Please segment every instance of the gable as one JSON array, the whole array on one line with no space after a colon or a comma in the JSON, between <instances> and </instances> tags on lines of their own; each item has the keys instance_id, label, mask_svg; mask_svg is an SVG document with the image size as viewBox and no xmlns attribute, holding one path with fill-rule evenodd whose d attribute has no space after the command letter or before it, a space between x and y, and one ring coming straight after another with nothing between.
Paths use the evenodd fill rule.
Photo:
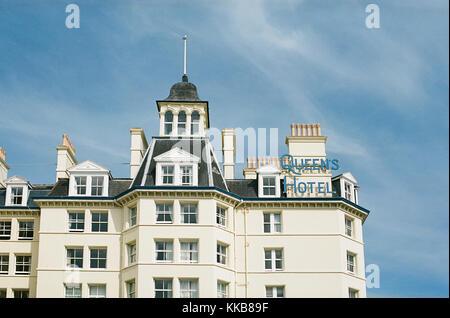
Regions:
<instances>
[{"instance_id":1,"label":"gable","mask_svg":"<svg viewBox=\"0 0 450 318\"><path fill-rule=\"evenodd\" d=\"M68 169L69 174L70 173L77 172L103 172L108 174L109 170L94 162L89 160L87 160L79 164Z\"/></svg>"},{"instance_id":2,"label":"gable","mask_svg":"<svg viewBox=\"0 0 450 318\"><path fill-rule=\"evenodd\" d=\"M13 176L4 181L5 184L27 184L29 183L28 180L25 179L19 176L15 175L16 176Z\"/></svg>"},{"instance_id":3,"label":"gable","mask_svg":"<svg viewBox=\"0 0 450 318\"><path fill-rule=\"evenodd\" d=\"M177 147L175 147L170 150L155 157L154 160L157 162L194 162L198 163L200 160L200 158L188 152Z\"/></svg>"}]
</instances>

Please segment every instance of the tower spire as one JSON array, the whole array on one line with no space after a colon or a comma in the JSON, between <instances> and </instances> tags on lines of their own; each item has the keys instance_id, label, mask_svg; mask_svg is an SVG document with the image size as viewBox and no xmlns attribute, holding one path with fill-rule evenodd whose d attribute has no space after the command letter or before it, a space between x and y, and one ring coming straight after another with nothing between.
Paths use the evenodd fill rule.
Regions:
<instances>
[{"instance_id":1,"label":"tower spire","mask_svg":"<svg viewBox=\"0 0 450 318\"><path fill-rule=\"evenodd\" d=\"M187 36L185 35L183 36L184 46L184 71L183 75L186 75L186 44Z\"/></svg>"}]
</instances>

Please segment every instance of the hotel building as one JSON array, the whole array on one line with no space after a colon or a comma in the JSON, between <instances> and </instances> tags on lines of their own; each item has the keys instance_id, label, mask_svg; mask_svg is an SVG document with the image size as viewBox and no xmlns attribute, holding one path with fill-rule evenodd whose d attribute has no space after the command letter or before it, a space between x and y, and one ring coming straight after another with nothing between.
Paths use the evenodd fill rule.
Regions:
<instances>
[{"instance_id":1,"label":"hotel building","mask_svg":"<svg viewBox=\"0 0 450 318\"><path fill-rule=\"evenodd\" d=\"M219 163L207 135L209 126L209 102L199 99L196 86L184 75L182 81L173 85L167 98L155 101L159 115L159 134L148 142L142 128L130 128L130 177L114 178L106 167L91 161L77 162L75 149L66 134L57 150L56 180L54 184L34 185L18 175L9 177L5 151L0 147L0 298L49 297L277 297L366 297L363 232L363 223L370 212L358 204L359 185L349 171L333 177L331 167L312 168L310 164L305 165L296 173L284 168L280 158L249 158L241 179L235 179L235 130L227 128L222 130L222 145L223 163ZM286 140L287 152L296 163L326 160L326 136L322 136L320 124L292 124ZM284 185L301 182L313 184L312 190L300 192L297 187Z\"/></svg>"}]
</instances>

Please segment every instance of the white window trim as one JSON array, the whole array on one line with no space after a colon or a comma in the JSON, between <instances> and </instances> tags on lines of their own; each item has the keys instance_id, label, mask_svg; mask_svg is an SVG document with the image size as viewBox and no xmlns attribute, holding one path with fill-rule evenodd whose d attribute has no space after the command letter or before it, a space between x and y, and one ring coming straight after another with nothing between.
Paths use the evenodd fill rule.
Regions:
<instances>
[{"instance_id":1,"label":"white window trim","mask_svg":"<svg viewBox=\"0 0 450 318\"><path fill-rule=\"evenodd\" d=\"M283 271L285 266L284 253L284 249L282 248L265 248L264 251L264 267L265 271L270 272ZM265 253L266 251L270 251L271 253L271 259L270 257L271 264L271 268L269 269L265 268L265 263L267 259L265 257ZM276 251L281 251L281 268L279 269L276 268L276 259L277 261L276 255Z\"/></svg>"},{"instance_id":2,"label":"white window trim","mask_svg":"<svg viewBox=\"0 0 450 318\"><path fill-rule=\"evenodd\" d=\"M275 286L266 286L266 298L284 298L286 297L285 292L285 286L283 285L279 285ZM277 289L279 288L282 288L283 292L283 297L278 297ZM267 289L271 289L272 291L272 297L268 297L267 294Z\"/></svg>"},{"instance_id":3,"label":"white window trim","mask_svg":"<svg viewBox=\"0 0 450 318\"><path fill-rule=\"evenodd\" d=\"M257 170L258 178L258 197L280 197L281 195L280 182L280 170L274 166L268 165L262 167ZM263 186L263 177L274 177L275 179L275 195L264 195Z\"/></svg>"},{"instance_id":4,"label":"white window trim","mask_svg":"<svg viewBox=\"0 0 450 318\"><path fill-rule=\"evenodd\" d=\"M264 234L278 234L282 233L282 213L280 212L264 212L263 215L263 228ZM276 231L275 226L275 214L279 214L280 216L280 232ZM264 221L264 217L266 214L269 215L269 222L270 230L269 232L265 232L264 229L264 225L267 223Z\"/></svg>"},{"instance_id":5,"label":"white window trim","mask_svg":"<svg viewBox=\"0 0 450 318\"><path fill-rule=\"evenodd\" d=\"M357 275L358 268L357 267L357 254L350 251L347 251L345 261L346 261L345 266L346 272L352 275ZM348 255L352 255L353 257L353 271L350 271L348 268L349 263L348 260Z\"/></svg>"},{"instance_id":6,"label":"white window trim","mask_svg":"<svg viewBox=\"0 0 450 318\"><path fill-rule=\"evenodd\" d=\"M69 181L69 196L94 197L107 197L109 192L109 179L108 175L103 172L99 173L92 173L88 174L84 173L71 173ZM103 184L102 195L100 196L93 196L91 195L92 187L92 177L103 177ZM77 189L76 184L75 177L86 177L86 194L77 194Z\"/></svg>"},{"instance_id":7,"label":"white window trim","mask_svg":"<svg viewBox=\"0 0 450 318\"><path fill-rule=\"evenodd\" d=\"M27 184L19 183L21 184L15 183L9 183L11 184L7 184L6 196L5 201L5 206L27 206L28 197L29 195L29 188ZM12 198L12 188L17 188L15 187L24 189L23 190L22 199L22 203L20 204L12 204L11 200Z\"/></svg>"},{"instance_id":8,"label":"white window trim","mask_svg":"<svg viewBox=\"0 0 450 318\"><path fill-rule=\"evenodd\" d=\"M191 186L198 186L198 164L201 159L177 147L176 147L154 158L156 162L156 186L182 186L181 166L192 166L192 176L193 178ZM162 166L166 166L167 165L174 165L174 180L173 184L163 184Z\"/></svg>"},{"instance_id":9,"label":"white window trim","mask_svg":"<svg viewBox=\"0 0 450 318\"><path fill-rule=\"evenodd\" d=\"M180 263L185 263L189 264L199 263L199 244L198 240L182 240L178 243L180 243ZM183 243L194 243L196 244L196 248L195 250L191 249L187 250L183 250L181 246L182 246ZM190 253L196 253L197 257L197 259L195 260L191 260L190 257L189 257L189 260L182 259L182 255L185 253L189 253L189 256L190 256Z\"/></svg>"},{"instance_id":10,"label":"white window trim","mask_svg":"<svg viewBox=\"0 0 450 318\"><path fill-rule=\"evenodd\" d=\"M155 259L155 263L173 263L174 261L174 241L172 240L166 239L168 240L162 239L156 239L154 240L155 244L155 251L154 255ZM167 247L165 244L165 249L158 250L156 246L157 246L158 243L163 243L167 244L170 243L171 245L171 249L167 249ZM159 260L158 261L157 256L159 252L165 253L164 254L164 255L166 258L169 254L171 257L171 259Z\"/></svg>"}]
</instances>

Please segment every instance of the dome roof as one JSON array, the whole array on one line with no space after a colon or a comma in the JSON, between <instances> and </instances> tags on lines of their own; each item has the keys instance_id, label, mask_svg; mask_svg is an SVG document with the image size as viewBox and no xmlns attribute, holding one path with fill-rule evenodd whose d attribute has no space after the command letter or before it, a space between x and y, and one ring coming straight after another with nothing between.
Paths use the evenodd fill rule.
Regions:
<instances>
[{"instance_id":1,"label":"dome roof","mask_svg":"<svg viewBox=\"0 0 450 318\"><path fill-rule=\"evenodd\" d=\"M200 101L200 100L197 93L197 89L195 85L191 83L188 82L188 78L187 75L183 75L182 80L182 82L177 83L172 86L170 90L170 94L169 95L164 101Z\"/></svg>"}]
</instances>

